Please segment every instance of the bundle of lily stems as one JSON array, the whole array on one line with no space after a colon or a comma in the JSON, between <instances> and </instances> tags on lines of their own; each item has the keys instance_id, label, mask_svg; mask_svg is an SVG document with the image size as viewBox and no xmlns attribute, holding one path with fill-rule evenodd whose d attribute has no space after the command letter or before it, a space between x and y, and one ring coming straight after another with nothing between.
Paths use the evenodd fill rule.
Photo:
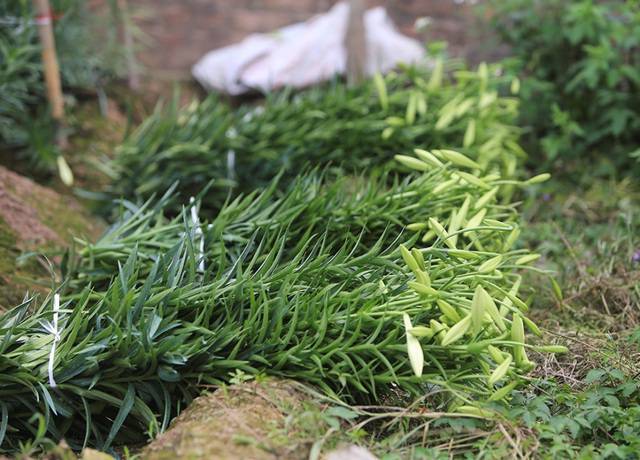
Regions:
<instances>
[{"instance_id":1,"label":"bundle of lily stems","mask_svg":"<svg viewBox=\"0 0 640 460\"><path fill-rule=\"evenodd\" d=\"M119 218L97 243L82 242L64 261L64 280L55 291L61 298L57 309L53 293L43 300L32 296L0 318L0 447L10 450L36 435L65 440L74 448L90 445L101 448L141 442L163 430L205 385L222 385L239 374L285 377L302 381L349 402L375 402L392 392L408 399L429 392L430 408L490 417L487 402L507 403L512 391L526 382L526 375L535 364L528 359L525 332L540 333L526 315L527 306L518 296L521 269L537 257L518 247L518 213L509 198L512 189L545 180L545 174L523 182L507 178L457 152L445 150L416 150L416 156L396 156L403 170L365 176L345 176L327 181L322 171L310 171L283 189L276 178L266 189L228 200L213 219L200 218L197 208L207 189L175 214L174 189L140 206L121 201ZM553 347L536 347L551 352L563 350Z\"/></svg>"}]
</instances>

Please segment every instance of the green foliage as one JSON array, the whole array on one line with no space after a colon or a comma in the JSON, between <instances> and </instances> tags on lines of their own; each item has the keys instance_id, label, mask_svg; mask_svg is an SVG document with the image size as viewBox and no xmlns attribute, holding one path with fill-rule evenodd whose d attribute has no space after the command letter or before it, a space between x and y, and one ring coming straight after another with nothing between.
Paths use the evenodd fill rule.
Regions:
<instances>
[{"instance_id":1,"label":"green foliage","mask_svg":"<svg viewBox=\"0 0 640 460\"><path fill-rule=\"evenodd\" d=\"M416 246L418 235L402 231L407 224L435 219L450 229L459 207L476 204L487 191L474 181L484 181L490 188L513 185L495 173L474 179L444 162L417 177L344 178L330 183L313 175L300 177L282 196L275 181L265 192L255 192L227 203L214 219L196 228L189 209L167 220L163 211L170 197L139 207L123 201L121 217L96 244L87 243L64 261L65 281L62 287L61 330L53 367L57 387L47 384L48 358L53 341L51 300L29 299L0 318L0 414L9 430L3 445L12 450L38 432L32 418L35 413L43 414L45 434L53 439L65 438L74 448L89 443L106 448L117 443L137 443L163 429L204 384L217 385L245 375L265 374L302 380L351 401L374 401L386 394L421 395L431 392L430 407L469 411L495 393L488 381L493 362L485 338L498 347L521 349L525 338L501 333L489 321L460 343L444 346L436 339L421 339L427 367L418 377L407 360L405 313L417 324L448 323L433 299L408 288L409 276L397 244ZM515 320L526 308L511 286L518 281L516 262L527 252L508 248L518 223L514 206L493 196L482 201L487 213L472 226L464 218L455 248L439 237L419 252L432 288L462 311L472 307L474 293L480 285L504 308ZM518 382L530 366L509 368L509 379ZM206 270L199 269L201 240ZM501 261L488 271L487 263L499 255Z\"/></svg>"},{"instance_id":2,"label":"green foliage","mask_svg":"<svg viewBox=\"0 0 640 460\"><path fill-rule=\"evenodd\" d=\"M195 102L183 109L177 109L177 99L168 107L160 107L124 142L111 165L110 173L114 179L113 195L147 199L151 194L160 192L176 180L180 180L180 188L187 196L213 179L213 193L204 198L204 207L218 209L231 186L235 192L247 191L266 184L283 168L285 184L308 165L334 165L333 171L359 171L387 163L397 153L415 148L453 148L474 157L482 165L497 164L506 176L513 176L517 162L524 154L517 143L519 131L513 124L517 116L517 100L499 96L498 91L505 83L497 67L482 65L474 72L462 69L455 70L451 80L445 73L444 64L440 61L431 73L416 69L409 69L350 88L339 82L297 94L286 91L268 96L263 107L230 109L213 96L200 103Z\"/></svg>"},{"instance_id":3,"label":"green foliage","mask_svg":"<svg viewBox=\"0 0 640 460\"><path fill-rule=\"evenodd\" d=\"M522 422L525 427L535 430L536 436L539 443L538 450L546 458L636 459L640 450L640 387L636 379L627 376L618 369L592 369L581 382L586 387L578 391L566 385L559 385L549 381L540 383L543 394L529 398L522 395L514 400L515 408L510 411L509 417Z\"/></svg>"},{"instance_id":4,"label":"green foliage","mask_svg":"<svg viewBox=\"0 0 640 460\"><path fill-rule=\"evenodd\" d=\"M37 26L34 21L34 13L31 0L14 0L0 3L0 93L0 149L15 149L37 169L47 171L54 169L59 152L54 144L54 130L47 108L43 71ZM55 16L54 29L57 53L63 86L66 91L95 88L106 75L113 72L112 63L107 60L107 50L114 48L110 42L100 42L100 52L96 51L96 41L89 28L90 18L85 9L85 2L78 0L55 0L50 3Z\"/></svg>"},{"instance_id":5,"label":"green foliage","mask_svg":"<svg viewBox=\"0 0 640 460\"><path fill-rule=\"evenodd\" d=\"M640 134L640 9L636 0L619 1L511 0L489 1L494 25L505 42L509 44L515 57L512 69L521 76L522 122L531 128L529 140L533 146L529 151L543 155L544 160L560 165L587 158L603 160L619 168L630 165L629 154L636 149Z\"/></svg>"},{"instance_id":6,"label":"green foliage","mask_svg":"<svg viewBox=\"0 0 640 460\"><path fill-rule=\"evenodd\" d=\"M38 61L39 55L39 48L37 44L37 30L33 27L24 27L23 23L28 17L28 10L27 5L31 2L3 2L0 8L0 17L6 20L16 21L16 23L1 24L0 29L0 91L2 95L0 110L0 142L5 145L25 145L28 141L28 136L24 127L28 122L31 105L43 95L43 85L41 81L41 66Z\"/></svg>"}]
</instances>

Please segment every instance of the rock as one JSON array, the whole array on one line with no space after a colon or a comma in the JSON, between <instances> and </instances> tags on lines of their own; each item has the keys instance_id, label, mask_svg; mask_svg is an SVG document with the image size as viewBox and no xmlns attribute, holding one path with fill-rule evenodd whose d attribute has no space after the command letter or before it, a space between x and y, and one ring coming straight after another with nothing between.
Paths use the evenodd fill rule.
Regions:
<instances>
[{"instance_id":1,"label":"rock","mask_svg":"<svg viewBox=\"0 0 640 460\"><path fill-rule=\"evenodd\" d=\"M115 460L113 456L90 448L85 448L82 452L80 460Z\"/></svg>"},{"instance_id":2,"label":"rock","mask_svg":"<svg viewBox=\"0 0 640 460\"><path fill-rule=\"evenodd\" d=\"M339 448L330 452L326 456L326 460L377 460L379 459L366 449L362 447L355 445L348 445Z\"/></svg>"},{"instance_id":3,"label":"rock","mask_svg":"<svg viewBox=\"0 0 640 460\"><path fill-rule=\"evenodd\" d=\"M308 395L304 394L294 382L269 379L261 382L248 382L221 389L212 394L199 397L171 424L170 428L147 446L140 455L141 460L213 459L228 460L298 459L302 460L308 458L312 442L296 440L296 426L290 426L285 431L285 426L291 414L310 404L317 404L311 401Z\"/></svg>"},{"instance_id":4,"label":"rock","mask_svg":"<svg viewBox=\"0 0 640 460\"><path fill-rule=\"evenodd\" d=\"M74 198L62 195L0 166L0 312L18 304L23 298L27 289L32 291L39 288L35 280L50 280L50 273L45 261L31 258L23 264L15 259L25 252L40 250L60 249L68 245L74 236L95 239L101 232L104 226L96 219L91 217Z\"/></svg>"}]
</instances>

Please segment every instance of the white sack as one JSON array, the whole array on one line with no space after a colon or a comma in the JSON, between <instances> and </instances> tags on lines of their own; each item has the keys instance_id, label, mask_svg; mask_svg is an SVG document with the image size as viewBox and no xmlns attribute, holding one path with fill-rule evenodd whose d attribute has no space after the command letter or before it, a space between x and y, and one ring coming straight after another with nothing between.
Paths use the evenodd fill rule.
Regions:
<instances>
[{"instance_id":1,"label":"white sack","mask_svg":"<svg viewBox=\"0 0 640 460\"><path fill-rule=\"evenodd\" d=\"M335 5L329 12L316 16L305 22L290 25L270 34L252 34L240 43L209 52L194 65L192 72L195 78L206 88L225 92L234 95L241 94L255 89L265 92L286 86L297 87L306 87L345 73L347 56L344 44L348 25L349 5L343 2ZM384 8L376 7L365 12L364 22L367 53L366 70L367 75L389 71L400 63L416 63L425 57L424 49L418 42L397 32Z\"/></svg>"}]
</instances>

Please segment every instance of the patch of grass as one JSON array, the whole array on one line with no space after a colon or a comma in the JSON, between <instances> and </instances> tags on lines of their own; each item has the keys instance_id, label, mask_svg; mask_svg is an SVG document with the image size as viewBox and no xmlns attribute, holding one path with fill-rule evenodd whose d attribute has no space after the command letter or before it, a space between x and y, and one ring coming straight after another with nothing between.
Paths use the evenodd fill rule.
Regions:
<instances>
[{"instance_id":1,"label":"patch of grass","mask_svg":"<svg viewBox=\"0 0 640 460\"><path fill-rule=\"evenodd\" d=\"M514 407L508 414L509 418L521 421L521 425L530 430L534 435L531 441L540 456L551 458L637 458L640 451L640 385L636 376L630 376L620 369L608 367L591 369L577 384L559 383L554 380L544 379L537 382L537 392L532 394L521 394L518 399L514 398Z\"/></svg>"},{"instance_id":2,"label":"patch of grass","mask_svg":"<svg viewBox=\"0 0 640 460\"><path fill-rule=\"evenodd\" d=\"M527 284L535 286L536 297L534 305L538 307L539 318L555 328L561 325L576 330L588 330L595 332L624 331L640 324L640 262L638 254L640 247L640 191L632 181L600 180L578 186L561 182L541 189L529 198L524 217L528 222L523 231L523 242L543 255L540 266L557 272L555 277L562 288L562 299L558 299L549 280L533 275Z\"/></svg>"}]
</instances>

